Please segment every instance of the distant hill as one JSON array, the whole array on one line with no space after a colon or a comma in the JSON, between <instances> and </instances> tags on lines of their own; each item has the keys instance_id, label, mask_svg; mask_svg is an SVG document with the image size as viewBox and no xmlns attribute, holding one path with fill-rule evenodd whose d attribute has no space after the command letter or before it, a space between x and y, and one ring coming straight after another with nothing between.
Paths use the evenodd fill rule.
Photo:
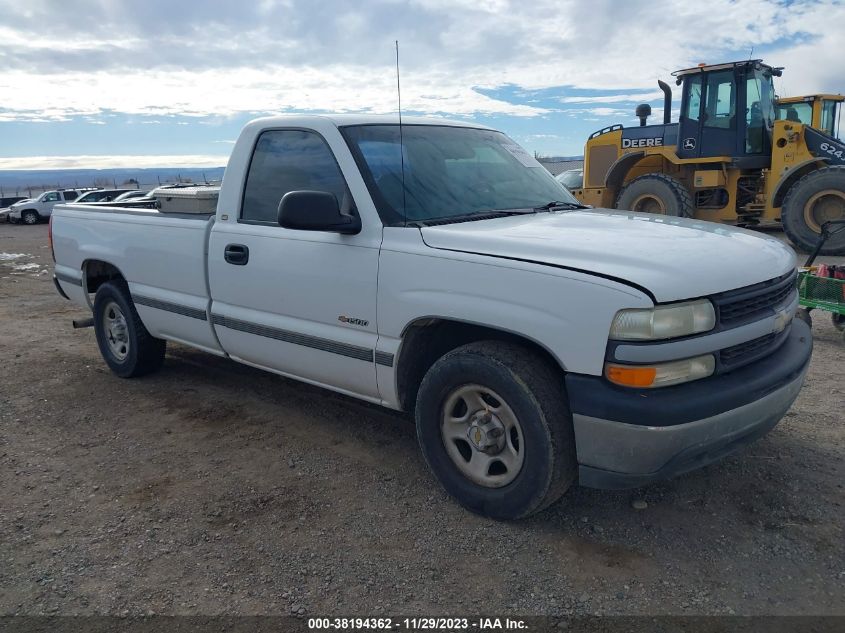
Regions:
<instances>
[{"instance_id":1,"label":"distant hill","mask_svg":"<svg viewBox=\"0 0 845 633\"><path fill-rule=\"evenodd\" d=\"M27 170L0 170L0 187L5 192L30 188L40 190L58 187L121 186L132 179L147 188L163 183L188 180L194 182L214 181L222 179L224 166L211 168L154 168L134 169L130 168L98 169Z\"/></svg>"}]
</instances>

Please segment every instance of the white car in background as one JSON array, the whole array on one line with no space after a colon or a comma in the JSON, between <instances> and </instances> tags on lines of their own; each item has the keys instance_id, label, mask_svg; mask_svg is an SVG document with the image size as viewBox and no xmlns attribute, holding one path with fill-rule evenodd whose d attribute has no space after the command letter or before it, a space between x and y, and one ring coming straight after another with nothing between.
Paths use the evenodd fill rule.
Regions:
<instances>
[{"instance_id":1,"label":"white car in background","mask_svg":"<svg viewBox=\"0 0 845 633\"><path fill-rule=\"evenodd\" d=\"M146 197L151 192L144 190L130 190L121 194L114 199L115 202L120 202L128 200L136 200L140 198Z\"/></svg>"},{"instance_id":2,"label":"white car in background","mask_svg":"<svg viewBox=\"0 0 845 633\"><path fill-rule=\"evenodd\" d=\"M14 223L35 224L42 220L49 218L55 205L75 201L80 195L79 190L73 189L55 190L46 191L34 198L21 201L12 205L9 209L8 221Z\"/></svg>"},{"instance_id":3,"label":"white car in background","mask_svg":"<svg viewBox=\"0 0 845 633\"><path fill-rule=\"evenodd\" d=\"M111 202L116 201L119 196L135 190L121 189L98 189L83 193L73 201L76 204L88 204L100 202Z\"/></svg>"},{"instance_id":4,"label":"white car in background","mask_svg":"<svg viewBox=\"0 0 845 633\"><path fill-rule=\"evenodd\" d=\"M583 188L583 168L578 168L565 171L554 177L570 191Z\"/></svg>"}]
</instances>

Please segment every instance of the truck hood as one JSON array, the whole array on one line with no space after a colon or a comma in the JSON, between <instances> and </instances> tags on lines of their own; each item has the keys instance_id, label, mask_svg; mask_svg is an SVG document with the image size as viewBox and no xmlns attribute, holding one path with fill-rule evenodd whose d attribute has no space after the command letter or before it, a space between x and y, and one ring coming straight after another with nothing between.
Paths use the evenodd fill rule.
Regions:
<instances>
[{"instance_id":1,"label":"truck hood","mask_svg":"<svg viewBox=\"0 0 845 633\"><path fill-rule=\"evenodd\" d=\"M714 223L658 215L606 210L601 209L530 214L421 228L424 243L433 248L534 262L616 279L647 289L659 303L705 296L754 284L780 276L795 268L795 256L792 250L778 240L758 233Z\"/></svg>"}]
</instances>

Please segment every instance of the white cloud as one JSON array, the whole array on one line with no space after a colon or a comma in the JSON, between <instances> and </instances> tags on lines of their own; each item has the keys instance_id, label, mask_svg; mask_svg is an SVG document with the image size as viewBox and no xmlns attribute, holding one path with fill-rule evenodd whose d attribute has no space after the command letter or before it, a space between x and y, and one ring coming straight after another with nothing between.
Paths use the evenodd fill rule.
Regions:
<instances>
[{"instance_id":1,"label":"white cloud","mask_svg":"<svg viewBox=\"0 0 845 633\"><path fill-rule=\"evenodd\" d=\"M662 91L647 92L632 94L622 94L599 96L569 96L559 98L560 102L566 104L572 103L577 104L600 103L633 103L648 102L663 98L664 96Z\"/></svg>"},{"instance_id":2,"label":"white cloud","mask_svg":"<svg viewBox=\"0 0 845 633\"><path fill-rule=\"evenodd\" d=\"M89 169L134 168L163 168L176 167L180 168L199 167L216 167L225 166L228 160L228 156L211 155L166 155L162 156L146 155L142 156L126 155L78 155L76 156L43 156L21 157L0 157L0 170Z\"/></svg>"},{"instance_id":3,"label":"white cloud","mask_svg":"<svg viewBox=\"0 0 845 633\"><path fill-rule=\"evenodd\" d=\"M4 96L0 109L0 120L64 120L79 116L97 116L106 111L159 116L221 117L292 110L390 112L396 108L393 41L400 39L403 106L409 111L469 116L479 113L514 116L539 116L550 110L526 102L524 92L561 87L615 91L610 96L562 97L563 104L603 105L661 99L654 83L674 70L704 61L713 63L765 49L768 62L787 66L780 92L845 91L845 77L839 72L845 31L845 4L839 0L809 0L787 3L776 0L629 0L535 0L531 2L500 0L375 0L352 4L338 0L294 0L235 3L225 0L174 3L169 0L77 0L68 4L45 0L0 0L0 89ZM515 87L516 101L486 96L476 88ZM610 116L594 109L584 109L585 116Z\"/></svg>"}]
</instances>

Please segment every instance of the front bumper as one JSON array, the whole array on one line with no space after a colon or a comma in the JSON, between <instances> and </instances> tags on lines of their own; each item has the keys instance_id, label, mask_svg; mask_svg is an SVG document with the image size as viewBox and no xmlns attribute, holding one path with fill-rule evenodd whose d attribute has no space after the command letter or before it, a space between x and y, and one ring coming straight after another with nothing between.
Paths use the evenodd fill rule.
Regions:
<instances>
[{"instance_id":1,"label":"front bumper","mask_svg":"<svg viewBox=\"0 0 845 633\"><path fill-rule=\"evenodd\" d=\"M774 353L754 363L732 372L677 386L650 390L639 390L616 387L599 377L567 375L567 384L572 410L581 485L607 489L632 488L675 476L714 462L759 438L777 424L795 400L802 386L812 351L812 337L808 326L802 321L795 319L785 343Z\"/></svg>"}]
</instances>

